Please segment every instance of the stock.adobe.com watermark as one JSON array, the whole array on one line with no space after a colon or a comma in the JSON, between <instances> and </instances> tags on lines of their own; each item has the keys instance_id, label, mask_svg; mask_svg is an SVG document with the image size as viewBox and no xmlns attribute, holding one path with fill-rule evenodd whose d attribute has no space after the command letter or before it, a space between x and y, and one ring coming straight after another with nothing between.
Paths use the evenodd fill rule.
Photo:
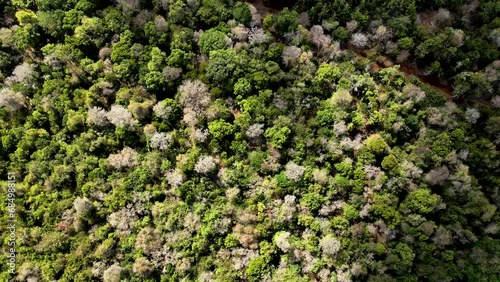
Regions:
<instances>
[{"instance_id":1,"label":"stock.adobe.com watermark","mask_svg":"<svg viewBox=\"0 0 500 282\"><path fill-rule=\"evenodd\" d=\"M7 260L8 270L11 275L14 275L16 270L16 225L15 227L16 220L15 216L16 212L15 204L16 190L16 182L15 173L9 171L8 176L7 205L7 211L8 215L7 226L8 245L7 250L8 248Z\"/></svg>"}]
</instances>

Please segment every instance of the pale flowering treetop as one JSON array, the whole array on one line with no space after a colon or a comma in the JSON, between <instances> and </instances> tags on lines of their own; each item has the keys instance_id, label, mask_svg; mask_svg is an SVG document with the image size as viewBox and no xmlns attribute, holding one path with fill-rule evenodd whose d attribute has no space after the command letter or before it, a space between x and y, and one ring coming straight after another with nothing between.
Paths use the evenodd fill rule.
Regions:
<instances>
[{"instance_id":1,"label":"pale flowering treetop","mask_svg":"<svg viewBox=\"0 0 500 282\"><path fill-rule=\"evenodd\" d=\"M168 170L165 175L167 181L169 185L175 188L178 187L183 184L184 180L184 177L181 171L177 170Z\"/></svg>"},{"instance_id":2,"label":"pale flowering treetop","mask_svg":"<svg viewBox=\"0 0 500 282\"><path fill-rule=\"evenodd\" d=\"M247 129L246 133L247 137L252 138L257 138L261 136L264 132L264 124L253 124Z\"/></svg>"},{"instance_id":3,"label":"pale flowering treetop","mask_svg":"<svg viewBox=\"0 0 500 282\"><path fill-rule=\"evenodd\" d=\"M324 254L328 255L329 256L333 256L337 254L340 249L341 244L339 240L334 237L333 235L329 234L324 237L320 240L320 244L319 244Z\"/></svg>"},{"instance_id":4,"label":"pale flowering treetop","mask_svg":"<svg viewBox=\"0 0 500 282\"><path fill-rule=\"evenodd\" d=\"M120 281L120 277L122 270L118 263L114 263L114 264L104 271L103 276L103 281L106 282L118 282Z\"/></svg>"},{"instance_id":5,"label":"pale flowering treetop","mask_svg":"<svg viewBox=\"0 0 500 282\"><path fill-rule=\"evenodd\" d=\"M294 162L290 162L286 165L285 172L286 176L296 182L299 181L302 177L305 171L305 168L294 163Z\"/></svg>"},{"instance_id":6,"label":"pale flowering treetop","mask_svg":"<svg viewBox=\"0 0 500 282\"><path fill-rule=\"evenodd\" d=\"M293 46L285 46L283 50L282 58L285 65L292 65L299 61L298 60L302 52L301 48Z\"/></svg>"},{"instance_id":7,"label":"pale flowering treetop","mask_svg":"<svg viewBox=\"0 0 500 282\"><path fill-rule=\"evenodd\" d=\"M119 152L115 154L110 154L108 158L108 163L112 166L117 169L131 168L135 167L138 163L138 152L133 149L129 147L125 147Z\"/></svg>"},{"instance_id":8,"label":"pale flowering treetop","mask_svg":"<svg viewBox=\"0 0 500 282\"><path fill-rule=\"evenodd\" d=\"M172 141L172 135L169 133L163 133L155 132L152 136L150 140L150 147L154 149L157 149L162 151L166 150Z\"/></svg>"},{"instance_id":9,"label":"pale flowering treetop","mask_svg":"<svg viewBox=\"0 0 500 282\"><path fill-rule=\"evenodd\" d=\"M17 111L24 107L25 100L24 96L20 93L19 92L15 92L8 88L4 88L0 90L0 107L4 107L13 112Z\"/></svg>"},{"instance_id":10,"label":"pale flowering treetop","mask_svg":"<svg viewBox=\"0 0 500 282\"><path fill-rule=\"evenodd\" d=\"M231 29L231 33L232 33L234 37L240 41L246 41L248 37L249 31L249 29L242 25L237 25L239 26L236 26Z\"/></svg>"},{"instance_id":11,"label":"pale flowering treetop","mask_svg":"<svg viewBox=\"0 0 500 282\"><path fill-rule=\"evenodd\" d=\"M179 88L180 97L179 95L179 101L183 108L189 108L196 112L196 113L200 113L206 109L209 105L210 101L210 93L208 87L202 82L198 80L186 80Z\"/></svg>"},{"instance_id":12,"label":"pale flowering treetop","mask_svg":"<svg viewBox=\"0 0 500 282\"><path fill-rule=\"evenodd\" d=\"M168 31L168 24L164 17L157 15L154 19L154 23L157 30L161 32L165 32Z\"/></svg>"},{"instance_id":13,"label":"pale flowering treetop","mask_svg":"<svg viewBox=\"0 0 500 282\"><path fill-rule=\"evenodd\" d=\"M210 93L208 87L202 82L198 80L186 80L179 88L179 102L183 109L184 114L183 121L190 126L194 126L198 123L199 119L206 111L210 104Z\"/></svg>"},{"instance_id":14,"label":"pale flowering treetop","mask_svg":"<svg viewBox=\"0 0 500 282\"><path fill-rule=\"evenodd\" d=\"M88 112L87 113L87 122L94 125L102 127L110 124L110 123L107 117L107 113L103 108L94 106L94 107L89 108Z\"/></svg>"},{"instance_id":15,"label":"pale flowering treetop","mask_svg":"<svg viewBox=\"0 0 500 282\"><path fill-rule=\"evenodd\" d=\"M120 105L114 104L116 105L112 105L110 110L106 115L108 119L111 123L117 127L132 127L137 121L133 119L132 115L129 110L124 107Z\"/></svg>"},{"instance_id":16,"label":"pale flowering treetop","mask_svg":"<svg viewBox=\"0 0 500 282\"><path fill-rule=\"evenodd\" d=\"M265 32L262 28L254 27L250 30L250 31L248 35L248 40L250 44L260 44L267 43L270 39L270 38Z\"/></svg>"},{"instance_id":17,"label":"pale flowering treetop","mask_svg":"<svg viewBox=\"0 0 500 282\"><path fill-rule=\"evenodd\" d=\"M492 106L496 108L500 108L500 96L494 96L491 100L491 102Z\"/></svg>"},{"instance_id":18,"label":"pale flowering treetop","mask_svg":"<svg viewBox=\"0 0 500 282\"><path fill-rule=\"evenodd\" d=\"M73 208L74 207L77 213L77 214L81 214L85 215L86 214L90 211L92 207L92 203L88 198L84 197L82 198L78 197L74 200L73 204Z\"/></svg>"},{"instance_id":19,"label":"pale flowering treetop","mask_svg":"<svg viewBox=\"0 0 500 282\"><path fill-rule=\"evenodd\" d=\"M24 62L23 63L15 67L13 71L11 76L6 79L5 81L7 85L11 85L17 83L23 83L28 86L33 87L34 87L36 82L35 79L36 78L35 73L34 66L31 64Z\"/></svg>"},{"instance_id":20,"label":"pale flowering treetop","mask_svg":"<svg viewBox=\"0 0 500 282\"><path fill-rule=\"evenodd\" d=\"M193 130L192 129L191 134L195 141L201 143L205 142L210 134L208 130L206 129L201 129L197 128Z\"/></svg>"},{"instance_id":21,"label":"pale flowering treetop","mask_svg":"<svg viewBox=\"0 0 500 282\"><path fill-rule=\"evenodd\" d=\"M465 118L468 122L473 124L476 123L480 116L480 112L477 109L473 108L467 108L467 110L465 112Z\"/></svg>"},{"instance_id":22,"label":"pale flowering treetop","mask_svg":"<svg viewBox=\"0 0 500 282\"><path fill-rule=\"evenodd\" d=\"M200 156L200 157L195 165L195 167L194 169L197 173L206 174L213 171L216 167L216 163L214 158L211 156Z\"/></svg>"},{"instance_id":23,"label":"pale flowering treetop","mask_svg":"<svg viewBox=\"0 0 500 282\"><path fill-rule=\"evenodd\" d=\"M366 47L368 43L368 38L365 34L361 33L354 33L352 36L351 40L351 44L357 48L359 48L361 49Z\"/></svg>"},{"instance_id":24,"label":"pale flowering treetop","mask_svg":"<svg viewBox=\"0 0 500 282\"><path fill-rule=\"evenodd\" d=\"M276 245L281 251L286 253L287 252L290 250L291 246L291 245L288 240L288 239L290 236L291 235L290 232L281 231L277 233L276 233L274 237L274 241Z\"/></svg>"},{"instance_id":25,"label":"pale flowering treetop","mask_svg":"<svg viewBox=\"0 0 500 282\"><path fill-rule=\"evenodd\" d=\"M153 107L153 113L159 118L164 119L168 119L174 110L172 107L173 106L167 105L164 101L160 101L154 106Z\"/></svg>"}]
</instances>

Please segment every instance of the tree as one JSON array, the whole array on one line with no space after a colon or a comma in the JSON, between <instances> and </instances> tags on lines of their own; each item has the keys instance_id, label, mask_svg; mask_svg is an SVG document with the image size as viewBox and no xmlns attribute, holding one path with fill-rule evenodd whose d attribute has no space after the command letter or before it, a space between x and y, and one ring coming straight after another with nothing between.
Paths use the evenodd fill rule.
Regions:
<instances>
[{"instance_id":1,"label":"tree","mask_svg":"<svg viewBox=\"0 0 500 282\"><path fill-rule=\"evenodd\" d=\"M39 36L40 36L39 32L36 27L32 24L28 23L22 27L15 30L13 38L14 43L17 49L21 51L24 51L31 47L32 48L37 47L39 42Z\"/></svg>"},{"instance_id":2,"label":"tree","mask_svg":"<svg viewBox=\"0 0 500 282\"><path fill-rule=\"evenodd\" d=\"M384 170L391 170L398 166L398 161L396 157L392 154L386 156L383 160L381 164L382 168L384 168Z\"/></svg>"},{"instance_id":3,"label":"tree","mask_svg":"<svg viewBox=\"0 0 500 282\"><path fill-rule=\"evenodd\" d=\"M202 114L207 108L210 102L210 94L207 86L202 82L198 80L186 80L179 88L179 102L181 106L185 109L191 109L198 114Z\"/></svg>"},{"instance_id":4,"label":"tree","mask_svg":"<svg viewBox=\"0 0 500 282\"><path fill-rule=\"evenodd\" d=\"M92 208L92 203L88 198L84 197L82 198L78 197L74 200L73 205L74 209L76 210L77 214L84 215L86 215Z\"/></svg>"},{"instance_id":5,"label":"tree","mask_svg":"<svg viewBox=\"0 0 500 282\"><path fill-rule=\"evenodd\" d=\"M264 132L264 125L262 124L253 124L247 129L246 134L248 138L254 139L260 137Z\"/></svg>"},{"instance_id":6,"label":"tree","mask_svg":"<svg viewBox=\"0 0 500 282\"><path fill-rule=\"evenodd\" d=\"M173 139L170 133L161 133L155 132L152 136L149 142L150 142L150 147L154 149L158 149L162 151L167 150Z\"/></svg>"},{"instance_id":7,"label":"tree","mask_svg":"<svg viewBox=\"0 0 500 282\"><path fill-rule=\"evenodd\" d=\"M141 277L146 278L150 276L154 270L154 265L147 259L143 257L139 257L141 258L136 259L133 265L132 269L134 273Z\"/></svg>"},{"instance_id":8,"label":"tree","mask_svg":"<svg viewBox=\"0 0 500 282\"><path fill-rule=\"evenodd\" d=\"M477 109L473 108L467 108L467 110L465 112L465 118L467 121L468 122L473 124L476 123L479 118L481 114L480 113Z\"/></svg>"},{"instance_id":9,"label":"tree","mask_svg":"<svg viewBox=\"0 0 500 282\"><path fill-rule=\"evenodd\" d=\"M142 251L146 254L154 254L161 250L163 241L162 237L161 232L149 226L146 226L140 230L135 241L135 248Z\"/></svg>"},{"instance_id":10,"label":"tree","mask_svg":"<svg viewBox=\"0 0 500 282\"><path fill-rule=\"evenodd\" d=\"M119 41L112 46L111 60L115 63L119 63L125 60L133 58L132 57L131 49L133 42L133 34L130 30L126 30L125 32L120 35L120 37Z\"/></svg>"},{"instance_id":11,"label":"tree","mask_svg":"<svg viewBox=\"0 0 500 282\"><path fill-rule=\"evenodd\" d=\"M147 73L144 77L144 83L147 89L154 92L159 92L164 90L165 88L165 80L164 76L162 72L156 71L152 71Z\"/></svg>"},{"instance_id":12,"label":"tree","mask_svg":"<svg viewBox=\"0 0 500 282\"><path fill-rule=\"evenodd\" d=\"M103 281L106 282L118 282L121 280L121 276L122 268L116 263L112 265L103 273Z\"/></svg>"},{"instance_id":13,"label":"tree","mask_svg":"<svg viewBox=\"0 0 500 282\"><path fill-rule=\"evenodd\" d=\"M252 27L249 33L248 38L249 43L253 45L256 44L256 45L266 43L270 40L270 38L263 29L256 27Z\"/></svg>"},{"instance_id":14,"label":"tree","mask_svg":"<svg viewBox=\"0 0 500 282\"><path fill-rule=\"evenodd\" d=\"M372 134L363 143L365 148L369 151L377 155L384 154L382 153L386 152L389 148L387 144L380 134Z\"/></svg>"},{"instance_id":15,"label":"tree","mask_svg":"<svg viewBox=\"0 0 500 282\"><path fill-rule=\"evenodd\" d=\"M200 156L200 157L196 163L195 166L194 170L198 173L203 174L207 174L213 171L216 167L215 159L211 156Z\"/></svg>"},{"instance_id":16,"label":"tree","mask_svg":"<svg viewBox=\"0 0 500 282\"><path fill-rule=\"evenodd\" d=\"M15 17L16 17L20 25L20 26L24 26L27 24L36 24L37 22L37 17L35 13L33 11L29 10L20 10L15 13Z\"/></svg>"},{"instance_id":17,"label":"tree","mask_svg":"<svg viewBox=\"0 0 500 282\"><path fill-rule=\"evenodd\" d=\"M339 26L334 30L332 34L333 38L334 39L338 41L343 43L348 41L347 40L350 38L350 35L346 28Z\"/></svg>"},{"instance_id":18,"label":"tree","mask_svg":"<svg viewBox=\"0 0 500 282\"><path fill-rule=\"evenodd\" d=\"M339 251L341 246L340 241L335 238L332 234L328 234L320 240L319 244L324 254L328 256L335 256L338 252Z\"/></svg>"},{"instance_id":19,"label":"tree","mask_svg":"<svg viewBox=\"0 0 500 282\"><path fill-rule=\"evenodd\" d=\"M240 78L234 86L234 93L236 96L240 96L241 95L243 97L247 96L251 93L252 89L252 86L248 80L244 78Z\"/></svg>"},{"instance_id":20,"label":"tree","mask_svg":"<svg viewBox=\"0 0 500 282\"><path fill-rule=\"evenodd\" d=\"M425 214L432 212L437 205L439 201L439 197L437 195L433 194L427 189L418 189L411 192L406 198L402 205L403 206L414 212Z\"/></svg>"},{"instance_id":21,"label":"tree","mask_svg":"<svg viewBox=\"0 0 500 282\"><path fill-rule=\"evenodd\" d=\"M180 108L176 101L172 99L168 98L164 100L157 103L153 108L153 112L155 116L162 120L169 121L173 121L177 119L180 115Z\"/></svg>"},{"instance_id":22,"label":"tree","mask_svg":"<svg viewBox=\"0 0 500 282\"><path fill-rule=\"evenodd\" d=\"M297 63L299 58L302 53L302 51L299 47L291 46L285 46L283 49L283 54L282 56L284 64L288 66L291 65L293 65Z\"/></svg>"},{"instance_id":23,"label":"tree","mask_svg":"<svg viewBox=\"0 0 500 282\"><path fill-rule=\"evenodd\" d=\"M137 121L133 119L132 115L129 110L120 105L112 105L110 110L106 115L107 119L109 120L111 124L115 125L116 127L127 128L131 127L135 125Z\"/></svg>"},{"instance_id":24,"label":"tree","mask_svg":"<svg viewBox=\"0 0 500 282\"><path fill-rule=\"evenodd\" d=\"M287 142L289 137L291 133L291 129L287 127L278 126L274 126L269 128L265 131L264 135L268 140L269 144L278 149L282 148L285 143Z\"/></svg>"},{"instance_id":25,"label":"tree","mask_svg":"<svg viewBox=\"0 0 500 282\"><path fill-rule=\"evenodd\" d=\"M334 92L331 98L331 102L333 106L338 107L342 109L348 109L351 105L353 98L351 94L348 91L344 90L340 90L335 92Z\"/></svg>"},{"instance_id":26,"label":"tree","mask_svg":"<svg viewBox=\"0 0 500 282\"><path fill-rule=\"evenodd\" d=\"M242 24L247 25L251 22L252 18L252 15L249 8L247 3L241 2L238 1L233 7L232 12L233 17Z\"/></svg>"},{"instance_id":27,"label":"tree","mask_svg":"<svg viewBox=\"0 0 500 282\"><path fill-rule=\"evenodd\" d=\"M368 42L368 38L365 34L361 33L354 33L351 38L351 44L355 47L360 49L364 49L367 46Z\"/></svg>"},{"instance_id":28,"label":"tree","mask_svg":"<svg viewBox=\"0 0 500 282\"><path fill-rule=\"evenodd\" d=\"M228 49L224 50L218 50L210 52L208 64L206 70L207 77L213 82L219 85L233 85L233 81L243 76L248 65L249 58L241 53L237 53L234 49Z\"/></svg>"},{"instance_id":29,"label":"tree","mask_svg":"<svg viewBox=\"0 0 500 282\"><path fill-rule=\"evenodd\" d=\"M202 34L198 43L200 50L203 54L209 54L210 52L215 50L226 49L227 47L226 35L222 32L216 29L210 29Z\"/></svg>"},{"instance_id":30,"label":"tree","mask_svg":"<svg viewBox=\"0 0 500 282\"><path fill-rule=\"evenodd\" d=\"M279 14L275 16L273 20L276 25L276 29L280 34L284 34L288 32L292 32L297 28L299 21L299 15L297 12L293 10L289 10L288 8L284 8Z\"/></svg>"},{"instance_id":31,"label":"tree","mask_svg":"<svg viewBox=\"0 0 500 282\"><path fill-rule=\"evenodd\" d=\"M88 17L84 16L82 19L82 24L76 27L74 33L75 43L79 46L101 46L105 39L105 33L104 26L105 26L102 22L102 20L96 17Z\"/></svg>"},{"instance_id":32,"label":"tree","mask_svg":"<svg viewBox=\"0 0 500 282\"><path fill-rule=\"evenodd\" d=\"M457 75L454 81L453 86L453 96L456 98L477 98L485 96L488 96L492 94L492 88L490 83L487 79L482 72L464 72Z\"/></svg>"},{"instance_id":33,"label":"tree","mask_svg":"<svg viewBox=\"0 0 500 282\"><path fill-rule=\"evenodd\" d=\"M289 232L282 231L278 232L274 235L273 240L278 248L283 252L286 253L290 250L291 246L291 245L289 242L290 232Z\"/></svg>"},{"instance_id":34,"label":"tree","mask_svg":"<svg viewBox=\"0 0 500 282\"><path fill-rule=\"evenodd\" d=\"M339 80L341 76L341 72L339 68L326 63L322 63L319 67L313 80L314 83L316 83L323 88L332 89L334 84Z\"/></svg>"},{"instance_id":35,"label":"tree","mask_svg":"<svg viewBox=\"0 0 500 282\"><path fill-rule=\"evenodd\" d=\"M110 165L117 169L131 168L135 167L138 163L138 154L136 151L129 147L124 147L119 153L115 154L110 154L108 158L108 161Z\"/></svg>"},{"instance_id":36,"label":"tree","mask_svg":"<svg viewBox=\"0 0 500 282\"><path fill-rule=\"evenodd\" d=\"M285 173L287 176L289 178L296 182L300 180L305 171L305 168L296 164L293 162L289 162L288 164L287 162Z\"/></svg>"},{"instance_id":37,"label":"tree","mask_svg":"<svg viewBox=\"0 0 500 282\"><path fill-rule=\"evenodd\" d=\"M25 99L23 95L21 93L12 91L11 89L6 88L2 88L0 91L0 107L4 107L14 112L19 110L24 107Z\"/></svg>"},{"instance_id":38,"label":"tree","mask_svg":"<svg viewBox=\"0 0 500 282\"><path fill-rule=\"evenodd\" d=\"M83 127L85 123L85 115L82 113L71 110L68 113L68 118L66 122L66 127L67 127L69 131L75 131L83 129Z\"/></svg>"},{"instance_id":39,"label":"tree","mask_svg":"<svg viewBox=\"0 0 500 282\"><path fill-rule=\"evenodd\" d=\"M210 133L214 138L218 140L222 140L225 137L232 134L235 130L234 126L231 124L221 119L215 121L213 121L208 124L208 128Z\"/></svg>"},{"instance_id":40,"label":"tree","mask_svg":"<svg viewBox=\"0 0 500 282\"><path fill-rule=\"evenodd\" d=\"M95 125L101 127L103 127L110 124L110 123L107 117L107 113L103 108L97 107L93 107L89 108L87 114L87 123Z\"/></svg>"}]
</instances>

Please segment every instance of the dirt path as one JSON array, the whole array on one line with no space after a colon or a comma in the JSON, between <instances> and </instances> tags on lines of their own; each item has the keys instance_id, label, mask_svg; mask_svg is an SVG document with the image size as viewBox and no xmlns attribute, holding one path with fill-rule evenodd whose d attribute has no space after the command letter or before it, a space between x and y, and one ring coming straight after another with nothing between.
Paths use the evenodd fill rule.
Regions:
<instances>
[{"instance_id":1,"label":"dirt path","mask_svg":"<svg viewBox=\"0 0 500 282\"><path fill-rule=\"evenodd\" d=\"M414 77L418 79L422 83L431 87L435 90L444 95L448 100L452 100L453 96L453 89L449 82L444 83L437 77L426 76L422 74L420 70L415 67L411 66L407 63L400 64L400 71L408 77ZM367 57L365 51L366 50L359 50L349 45L347 49L355 53L358 57L365 58ZM373 68L377 72L382 68L387 66L380 66L377 62L373 62L374 64ZM395 65L392 61L388 60L383 64L389 66Z\"/></svg>"},{"instance_id":2,"label":"dirt path","mask_svg":"<svg viewBox=\"0 0 500 282\"><path fill-rule=\"evenodd\" d=\"M271 14L279 13L285 6L281 7L278 5L272 5L266 1L262 0L246 0L245 2L252 4L257 10L260 15L264 18L266 15Z\"/></svg>"},{"instance_id":3,"label":"dirt path","mask_svg":"<svg viewBox=\"0 0 500 282\"><path fill-rule=\"evenodd\" d=\"M293 0L278 0L280 1L272 0L242 0L248 3L253 5L257 10L260 15L264 18L266 15L270 14L274 14L278 13L282 10L287 7L291 9L297 1Z\"/></svg>"}]
</instances>

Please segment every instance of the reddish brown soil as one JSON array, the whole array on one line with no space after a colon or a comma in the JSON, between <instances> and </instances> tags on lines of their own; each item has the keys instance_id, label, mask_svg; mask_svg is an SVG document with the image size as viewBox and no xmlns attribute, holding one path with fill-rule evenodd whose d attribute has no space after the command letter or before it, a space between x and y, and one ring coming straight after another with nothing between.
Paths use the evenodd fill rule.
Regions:
<instances>
[{"instance_id":1,"label":"reddish brown soil","mask_svg":"<svg viewBox=\"0 0 500 282\"><path fill-rule=\"evenodd\" d=\"M422 74L420 70L414 67L407 63L400 64L400 71L404 73L407 77L412 76L417 78L421 82L431 87L440 93L442 93L447 99L451 100L453 90L449 82L450 81L443 81L436 77L426 76ZM391 60L385 59L382 66L376 62L373 63L372 70L377 73L381 68L393 66L394 64ZM354 52L358 57L363 58L367 57L365 50L359 50L350 45L349 44L348 49Z\"/></svg>"}]
</instances>

